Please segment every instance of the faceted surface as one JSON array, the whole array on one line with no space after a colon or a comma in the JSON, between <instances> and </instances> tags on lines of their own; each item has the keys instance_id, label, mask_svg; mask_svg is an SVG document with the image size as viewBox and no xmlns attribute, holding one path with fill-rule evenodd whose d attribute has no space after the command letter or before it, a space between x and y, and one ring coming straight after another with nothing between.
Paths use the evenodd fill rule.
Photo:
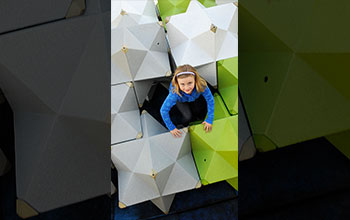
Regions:
<instances>
[{"instance_id":1,"label":"faceted surface","mask_svg":"<svg viewBox=\"0 0 350 220\"><path fill-rule=\"evenodd\" d=\"M190 127L191 140L193 153L198 170L203 184L208 184L224 180L226 180L238 177L238 116L232 116L214 121L212 131L207 133L203 129L203 125L194 125Z\"/></svg>"},{"instance_id":2,"label":"faceted surface","mask_svg":"<svg viewBox=\"0 0 350 220\"><path fill-rule=\"evenodd\" d=\"M238 57L232 57L234 58L227 59L220 61L218 61L218 89L224 101L228 108L231 115L239 113L238 112Z\"/></svg>"}]
</instances>

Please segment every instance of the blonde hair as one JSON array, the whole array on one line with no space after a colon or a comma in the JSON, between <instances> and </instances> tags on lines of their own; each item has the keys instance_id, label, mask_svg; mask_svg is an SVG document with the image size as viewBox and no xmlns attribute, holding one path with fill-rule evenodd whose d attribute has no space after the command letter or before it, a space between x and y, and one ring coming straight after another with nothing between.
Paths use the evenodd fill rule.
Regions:
<instances>
[{"instance_id":1,"label":"blonde hair","mask_svg":"<svg viewBox=\"0 0 350 220\"><path fill-rule=\"evenodd\" d=\"M190 65L186 64L185 65L179 66L176 70L172 80L172 84L174 87L172 90L173 95L175 93L176 93L180 96L181 96L180 91L180 86L179 86L177 78L184 78L189 76L191 75L187 74L177 76L179 73L184 72L192 72L196 75L194 76L195 80L195 85L197 92L202 93L206 89L207 85L206 81L200 76L195 68Z\"/></svg>"}]
</instances>

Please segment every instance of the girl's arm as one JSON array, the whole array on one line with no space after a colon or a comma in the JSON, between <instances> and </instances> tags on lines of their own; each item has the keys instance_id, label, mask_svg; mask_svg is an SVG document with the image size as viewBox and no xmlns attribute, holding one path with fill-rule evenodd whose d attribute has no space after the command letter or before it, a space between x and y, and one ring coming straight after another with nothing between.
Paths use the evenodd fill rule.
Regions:
<instances>
[{"instance_id":1,"label":"girl's arm","mask_svg":"<svg viewBox=\"0 0 350 220\"><path fill-rule=\"evenodd\" d=\"M160 110L160 112L164 122L165 122L167 128L171 131L176 128L174 124L172 122L170 118L169 113L170 109L176 104L177 100L177 98L175 94L172 94L171 91L165 100Z\"/></svg>"},{"instance_id":2,"label":"girl's arm","mask_svg":"<svg viewBox=\"0 0 350 220\"><path fill-rule=\"evenodd\" d=\"M207 87L203 93L202 94L204 97L207 103L207 119L205 121L210 124L213 124L214 114L214 110L215 104L213 96L208 86Z\"/></svg>"}]
</instances>

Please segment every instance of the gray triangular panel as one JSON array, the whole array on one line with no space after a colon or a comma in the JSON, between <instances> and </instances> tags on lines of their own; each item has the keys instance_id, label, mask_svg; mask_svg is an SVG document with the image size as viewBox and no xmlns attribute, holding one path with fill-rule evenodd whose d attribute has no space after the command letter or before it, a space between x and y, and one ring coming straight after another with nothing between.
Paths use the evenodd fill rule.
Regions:
<instances>
[{"instance_id":1,"label":"gray triangular panel","mask_svg":"<svg viewBox=\"0 0 350 220\"><path fill-rule=\"evenodd\" d=\"M163 133L167 132L168 130L163 126L147 112L143 112L141 116L142 127L143 133L143 137L149 137Z\"/></svg>"},{"instance_id":2,"label":"gray triangular panel","mask_svg":"<svg viewBox=\"0 0 350 220\"><path fill-rule=\"evenodd\" d=\"M172 203L174 199L175 195L176 194L171 194L173 195L163 196L156 199L151 200L153 204L154 204L166 214L168 214L169 211Z\"/></svg>"}]
</instances>

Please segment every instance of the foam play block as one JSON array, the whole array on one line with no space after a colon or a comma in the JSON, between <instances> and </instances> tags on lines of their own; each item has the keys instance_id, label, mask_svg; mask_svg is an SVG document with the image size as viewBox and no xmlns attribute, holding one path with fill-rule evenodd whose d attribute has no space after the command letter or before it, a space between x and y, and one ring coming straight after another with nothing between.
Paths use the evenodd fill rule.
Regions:
<instances>
[{"instance_id":1,"label":"foam play block","mask_svg":"<svg viewBox=\"0 0 350 220\"><path fill-rule=\"evenodd\" d=\"M213 121L213 127L211 132L206 133L203 129L203 125L195 125L190 127L192 150L201 180L203 185L231 179L238 177L238 116L232 116Z\"/></svg>"}]
</instances>

